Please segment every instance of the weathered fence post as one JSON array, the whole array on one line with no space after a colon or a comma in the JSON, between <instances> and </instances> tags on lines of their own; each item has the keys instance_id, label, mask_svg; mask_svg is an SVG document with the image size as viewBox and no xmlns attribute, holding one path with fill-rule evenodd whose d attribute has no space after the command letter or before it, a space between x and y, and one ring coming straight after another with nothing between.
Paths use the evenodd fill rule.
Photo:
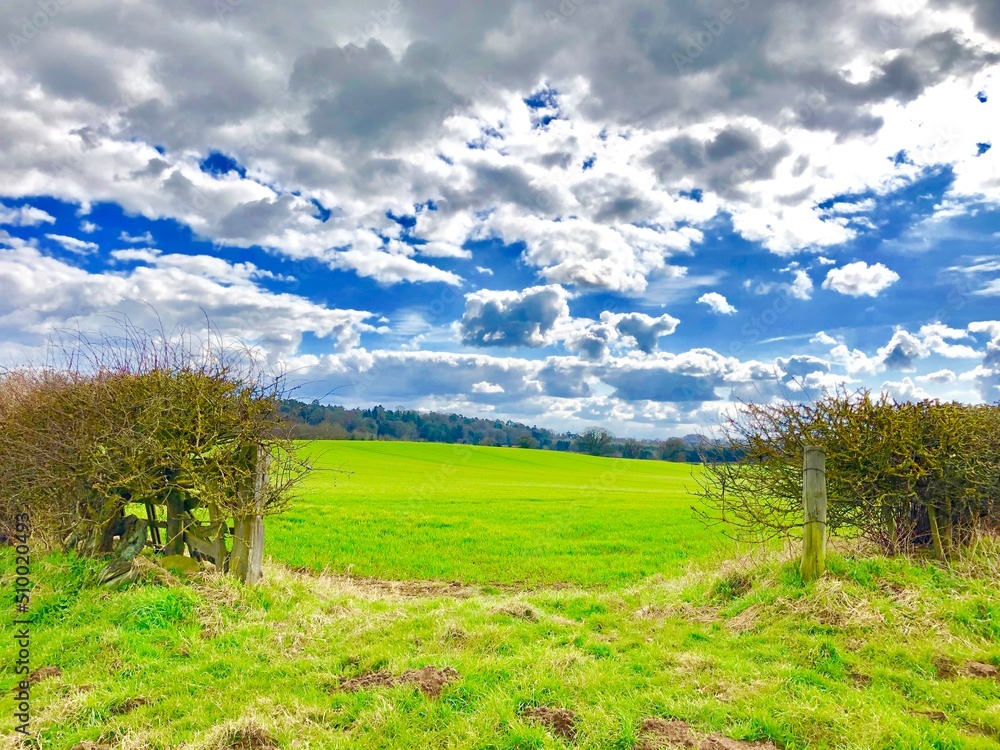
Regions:
<instances>
[{"instance_id":1,"label":"weathered fence post","mask_svg":"<svg viewBox=\"0 0 1000 750\"><path fill-rule=\"evenodd\" d=\"M255 463L256 469L253 491L254 495L254 512L234 519L233 545L230 561L230 572L244 582L250 584L256 583L261 579L264 536L263 509L266 498L267 484L269 480L270 458L268 453L259 448L255 451L256 459Z\"/></svg>"},{"instance_id":2,"label":"weathered fence post","mask_svg":"<svg viewBox=\"0 0 1000 750\"><path fill-rule=\"evenodd\" d=\"M804 449L803 470L803 496L804 514L803 537L803 554L800 568L802 579L807 582L814 581L822 575L825 569L825 554L827 521L826 460L824 448L808 446Z\"/></svg>"},{"instance_id":3,"label":"weathered fence post","mask_svg":"<svg viewBox=\"0 0 1000 750\"><path fill-rule=\"evenodd\" d=\"M184 519L184 496L177 490L172 488L166 496L167 516L166 538L163 545L163 555L181 555L184 551L184 532L185 528Z\"/></svg>"}]
</instances>

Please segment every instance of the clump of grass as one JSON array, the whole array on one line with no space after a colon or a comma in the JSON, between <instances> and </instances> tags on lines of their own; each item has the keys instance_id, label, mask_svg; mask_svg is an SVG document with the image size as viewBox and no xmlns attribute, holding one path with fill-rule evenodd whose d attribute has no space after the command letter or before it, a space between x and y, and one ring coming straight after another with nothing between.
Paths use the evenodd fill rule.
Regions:
<instances>
[{"instance_id":1,"label":"clump of grass","mask_svg":"<svg viewBox=\"0 0 1000 750\"><path fill-rule=\"evenodd\" d=\"M752 588L753 582L750 576L745 572L731 572L718 580L712 588L712 598L722 602L727 602L741 597L748 593Z\"/></svg>"},{"instance_id":2,"label":"clump of grass","mask_svg":"<svg viewBox=\"0 0 1000 750\"><path fill-rule=\"evenodd\" d=\"M275 738L258 723L256 719L249 717L244 717L234 722L224 724L216 729L203 746L204 750L280 750Z\"/></svg>"}]
</instances>

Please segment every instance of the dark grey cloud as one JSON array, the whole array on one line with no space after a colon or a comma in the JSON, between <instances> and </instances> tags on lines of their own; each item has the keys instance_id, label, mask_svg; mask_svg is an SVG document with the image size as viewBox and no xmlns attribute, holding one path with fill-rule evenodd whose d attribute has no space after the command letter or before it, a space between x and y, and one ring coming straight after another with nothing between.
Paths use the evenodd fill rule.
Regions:
<instances>
[{"instance_id":1,"label":"dark grey cloud","mask_svg":"<svg viewBox=\"0 0 1000 750\"><path fill-rule=\"evenodd\" d=\"M584 398L592 395L592 390L586 379L589 371L587 367L579 364L561 362L557 360L549 362L539 370L536 379L542 385L544 393L549 396L559 398Z\"/></svg>"},{"instance_id":2,"label":"dark grey cloud","mask_svg":"<svg viewBox=\"0 0 1000 750\"><path fill-rule=\"evenodd\" d=\"M256 238L263 233L276 231L292 217L294 199L289 196L284 196L276 200L264 199L242 203L236 206L220 220L217 230L222 238L235 240Z\"/></svg>"},{"instance_id":3,"label":"dark grey cloud","mask_svg":"<svg viewBox=\"0 0 1000 750\"><path fill-rule=\"evenodd\" d=\"M289 82L291 90L305 97L311 103L307 121L312 134L318 138L357 147L374 148L398 144L402 139L422 137L465 101L441 76L447 60L444 51L426 42L413 42L398 62L385 45L371 38L362 48L353 44L308 52L296 60Z\"/></svg>"},{"instance_id":4,"label":"dark grey cloud","mask_svg":"<svg viewBox=\"0 0 1000 750\"><path fill-rule=\"evenodd\" d=\"M789 376L796 378L800 378L815 372L821 372L826 373L830 372L830 365L827 361L808 355L797 355L787 358L779 358L775 361L781 369Z\"/></svg>"},{"instance_id":5,"label":"dark grey cloud","mask_svg":"<svg viewBox=\"0 0 1000 750\"><path fill-rule=\"evenodd\" d=\"M565 343L569 350L579 353L583 358L595 361L604 358L607 354L611 345L615 339L615 333L612 325L595 325L588 328L568 338Z\"/></svg>"},{"instance_id":6,"label":"dark grey cloud","mask_svg":"<svg viewBox=\"0 0 1000 750\"><path fill-rule=\"evenodd\" d=\"M718 132L713 138L702 141L686 135L678 136L666 142L647 157L647 163L664 183L669 184L684 178L692 178L707 188L727 197L739 193L744 187L745 183L772 178L779 163L792 153L787 142L765 147L756 133L742 126L730 125Z\"/></svg>"},{"instance_id":7,"label":"dark grey cloud","mask_svg":"<svg viewBox=\"0 0 1000 750\"><path fill-rule=\"evenodd\" d=\"M889 350L884 356L882 361L887 369L894 370L910 371L914 370L914 361L918 358L919 354L904 343L898 343Z\"/></svg>"},{"instance_id":8,"label":"dark grey cloud","mask_svg":"<svg viewBox=\"0 0 1000 750\"><path fill-rule=\"evenodd\" d=\"M602 380L615 389L614 396L625 401L692 402L702 402L718 400L713 387L722 384L709 375L689 375L673 371L665 367L636 369L618 369L607 372L602 376Z\"/></svg>"},{"instance_id":9,"label":"dark grey cloud","mask_svg":"<svg viewBox=\"0 0 1000 750\"><path fill-rule=\"evenodd\" d=\"M461 191L445 190L444 195L449 208L491 206L501 203L511 203L520 207L537 210L545 206L551 199L547 192L532 185L529 177L523 168L515 166L496 167L488 165L478 165L473 168L473 185L470 189Z\"/></svg>"}]
</instances>

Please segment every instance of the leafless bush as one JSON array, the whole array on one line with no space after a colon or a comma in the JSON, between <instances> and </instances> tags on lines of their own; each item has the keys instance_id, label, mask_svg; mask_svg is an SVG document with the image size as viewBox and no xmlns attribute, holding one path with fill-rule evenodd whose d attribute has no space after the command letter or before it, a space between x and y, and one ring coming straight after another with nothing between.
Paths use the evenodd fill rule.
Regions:
<instances>
[{"instance_id":1,"label":"leafless bush","mask_svg":"<svg viewBox=\"0 0 1000 750\"><path fill-rule=\"evenodd\" d=\"M106 551L111 540L106 531L128 503L182 503L186 511L204 507L224 516L278 513L287 506L294 486L307 467L296 456L278 411L284 388L282 376L270 374L253 350L226 342L210 331L204 338L185 332L170 336L151 334L124 323L116 334L91 338L78 334L64 339L43 366L30 364L0 372L0 532L15 512L29 512L38 540L91 552ZM260 485L262 460L269 466L270 480Z\"/></svg>"},{"instance_id":2,"label":"leafless bush","mask_svg":"<svg viewBox=\"0 0 1000 750\"><path fill-rule=\"evenodd\" d=\"M788 533L802 526L802 456L805 445L823 446L827 454L828 522L831 532L864 537L891 554L930 546L938 557L945 559L976 540L983 529L996 525L1000 508L1000 407L928 401L898 404L883 396L876 398L864 390L852 394L840 389L810 404L740 404L736 414L722 424L722 445L743 455L741 461L707 463L699 482L706 509L701 512L710 521L727 523L734 536L759 540Z\"/></svg>"}]
</instances>

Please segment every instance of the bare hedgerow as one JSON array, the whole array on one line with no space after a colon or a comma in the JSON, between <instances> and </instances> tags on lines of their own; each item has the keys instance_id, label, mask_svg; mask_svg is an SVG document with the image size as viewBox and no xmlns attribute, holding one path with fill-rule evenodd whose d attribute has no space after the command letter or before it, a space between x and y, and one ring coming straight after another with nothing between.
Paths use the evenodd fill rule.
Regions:
<instances>
[{"instance_id":1,"label":"bare hedgerow","mask_svg":"<svg viewBox=\"0 0 1000 750\"><path fill-rule=\"evenodd\" d=\"M875 398L866 390L850 393L840 388L810 404L780 403L743 403L721 426L721 447L743 456L735 462L705 461L706 471L699 475L699 494L706 503L701 513L708 522L725 522L734 536L758 541L798 531L802 523L802 458L805 445L816 445L826 449L828 504L828 525L831 532L863 537L891 554L929 546L939 558L947 558L978 540L984 528L996 527L1000 510L1000 407L937 402L896 403L884 395Z\"/></svg>"},{"instance_id":2,"label":"bare hedgerow","mask_svg":"<svg viewBox=\"0 0 1000 750\"><path fill-rule=\"evenodd\" d=\"M268 373L261 359L252 349L229 343L211 332L201 339L186 331L170 336L151 334L124 323L115 336L105 335L93 339L77 334L62 342L44 365L27 365L0 372L0 492L5 499L0 514L0 535L14 512L29 512L38 539L90 553L109 551L109 527L128 503L147 502L163 507L169 501L182 502L185 510L208 509L223 516L278 513L286 507L294 487L307 468L294 452L278 408L284 393L283 377ZM260 483L262 461L269 471L270 481Z\"/></svg>"}]
</instances>

